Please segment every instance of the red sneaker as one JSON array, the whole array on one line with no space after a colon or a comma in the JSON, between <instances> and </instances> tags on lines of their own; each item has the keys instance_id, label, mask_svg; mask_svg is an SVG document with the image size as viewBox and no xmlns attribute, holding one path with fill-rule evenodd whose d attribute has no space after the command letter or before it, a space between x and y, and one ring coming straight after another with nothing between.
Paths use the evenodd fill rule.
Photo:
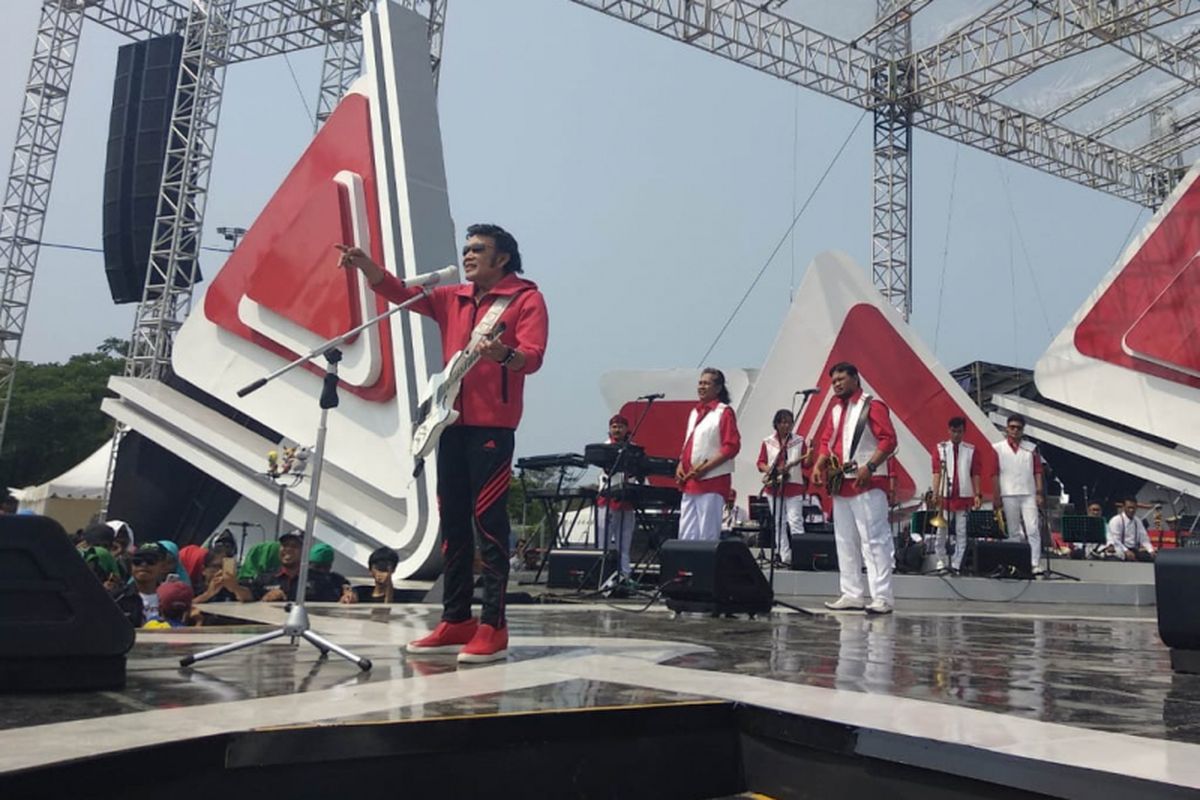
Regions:
<instances>
[{"instance_id":1,"label":"red sneaker","mask_svg":"<svg viewBox=\"0 0 1200 800\"><path fill-rule=\"evenodd\" d=\"M507 654L508 640L507 626L498 629L488 624L480 624L472 639L459 653L457 660L461 663L484 663L506 659Z\"/></svg>"},{"instance_id":2,"label":"red sneaker","mask_svg":"<svg viewBox=\"0 0 1200 800\"><path fill-rule=\"evenodd\" d=\"M417 654L446 653L456 653L467 643L473 641L479 626L476 619L472 618L464 621L455 623L441 621L431 634L407 644L406 648L407 652Z\"/></svg>"}]
</instances>

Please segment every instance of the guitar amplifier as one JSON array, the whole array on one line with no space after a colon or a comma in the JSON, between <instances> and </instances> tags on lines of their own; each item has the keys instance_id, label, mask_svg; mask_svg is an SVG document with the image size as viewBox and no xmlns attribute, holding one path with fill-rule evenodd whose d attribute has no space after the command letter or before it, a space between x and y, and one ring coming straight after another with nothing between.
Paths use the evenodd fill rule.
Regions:
<instances>
[{"instance_id":1,"label":"guitar amplifier","mask_svg":"<svg viewBox=\"0 0 1200 800\"><path fill-rule=\"evenodd\" d=\"M547 588L579 590L585 588L597 588L607 576L600 574L602 569L611 572L619 568L618 555L615 551L608 553L607 563L603 564L604 551L597 549L561 549L549 551L547 569L548 573Z\"/></svg>"}]
</instances>

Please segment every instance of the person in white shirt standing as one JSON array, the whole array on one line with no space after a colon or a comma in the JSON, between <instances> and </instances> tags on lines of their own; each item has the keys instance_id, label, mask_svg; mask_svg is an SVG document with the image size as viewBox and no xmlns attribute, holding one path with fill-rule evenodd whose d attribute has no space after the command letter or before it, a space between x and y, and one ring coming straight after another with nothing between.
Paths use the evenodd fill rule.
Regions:
<instances>
[{"instance_id":1,"label":"person in white shirt standing","mask_svg":"<svg viewBox=\"0 0 1200 800\"><path fill-rule=\"evenodd\" d=\"M804 534L804 508L806 485L801 465L807 455L806 440L792 432L795 422L792 411L780 408L774 415L773 422L774 433L763 440L757 462L758 469L764 476L763 494L769 499L774 533L776 561L788 566L792 561L790 535Z\"/></svg>"},{"instance_id":2,"label":"person in white shirt standing","mask_svg":"<svg viewBox=\"0 0 1200 800\"><path fill-rule=\"evenodd\" d=\"M948 421L949 439L938 444L933 454L933 498L947 519L955 528L955 549L950 566L954 574L959 574L966 548L968 511L982 507L982 497L980 486L981 466L973 445L963 441L967 423L965 417L955 416ZM946 570L948 528L938 528L935 542L936 568L939 572Z\"/></svg>"},{"instance_id":3,"label":"person in white shirt standing","mask_svg":"<svg viewBox=\"0 0 1200 800\"><path fill-rule=\"evenodd\" d=\"M1006 438L993 446L999 463L994 482L994 497L1001 504L1008 538L1013 539L1023 534L1029 545L1033 572L1036 577L1045 573L1040 565L1041 551L1040 511L1044 503L1044 490L1041 458L1035 445L1023 438L1026 422L1022 415L1013 413L1006 419Z\"/></svg>"},{"instance_id":4,"label":"person in white shirt standing","mask_svg":"<svg viewBox=\"0 0 1200 800\"><path fill-rule=\"evenodd\" d=\"M1137 502L1135 497L1130 496L1124 499L1119 513L1108 522L1107 541L1115 556L1125 560L1152 560L1155 552L1142 519L1136 518Z\"/></svg>"},{"instance_id":5,"label":"person in white shirt standing","mask_svg":"<svg viewBox=\"0 0 1200 800\"><path fill-rule=\"evenodd\" d=\"M702 371L697 386L698 402L689 415L685 439L676 473L676 480L682 491L679 531L679 540L719 541L724 504L732 488L733 459L740 450L740 436L723 372L710 366Z\"/></svg>"}]
</instances>

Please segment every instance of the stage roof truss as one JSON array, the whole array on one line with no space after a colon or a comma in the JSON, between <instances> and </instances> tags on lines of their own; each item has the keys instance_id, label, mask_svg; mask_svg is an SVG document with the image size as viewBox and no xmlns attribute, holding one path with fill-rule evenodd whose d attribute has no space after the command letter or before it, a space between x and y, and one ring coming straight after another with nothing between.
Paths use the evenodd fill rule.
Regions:
<instances>
[{"instance_id":1,"label":"stage roof truss","mask_svg":"<svg viewBox=\"0 0 1200 800\"><path fill-rule=\"evenodd\" d=\"M903 129L917 128L1150 208L1158 206L1200 151L1200 138L1190 124L1170 123L1170 115L1187 120L1200 109L1200 0L842 0L838 3L792 0L570 0L607 15L868 110L875 114L874 186L888 186L886 196L876 190L872 218L873 280L884 295L907 316L911 310L910 222L912 153ZM1166 125L1154 120L1169 111Z\"/></svg>"}]
</instances>

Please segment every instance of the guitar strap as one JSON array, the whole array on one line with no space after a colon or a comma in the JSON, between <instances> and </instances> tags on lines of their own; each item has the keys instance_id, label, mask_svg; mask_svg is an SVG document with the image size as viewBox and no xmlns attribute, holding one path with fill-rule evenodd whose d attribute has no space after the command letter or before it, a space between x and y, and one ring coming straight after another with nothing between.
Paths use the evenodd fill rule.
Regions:
<instances>
[{"instance_id":1,"label":"guitar strap","mask_svg":"<svg viewBox=\"0 0 1200 800\"><path fill-rule=\"evenodd\" d=\"M464 351L468 353L474 352L474 348L487 337L511 302L515 295L501 295L496 297L483 318L479 320L472 333L467 346Z\"/></svg>"},{"instance_id":2,"label":"guitar strap","mask_svg":"<svg viewBox=\"0 0 1200 800\"><path fill-rule=\"evenodd\" d=\"M862 409L854 429L849 450L845 457L844 462L848 464L853 460L852 458L856 451L868 422L870 408L873 398L870 394L864 393Z\"/></svg>"}]
</instances>

